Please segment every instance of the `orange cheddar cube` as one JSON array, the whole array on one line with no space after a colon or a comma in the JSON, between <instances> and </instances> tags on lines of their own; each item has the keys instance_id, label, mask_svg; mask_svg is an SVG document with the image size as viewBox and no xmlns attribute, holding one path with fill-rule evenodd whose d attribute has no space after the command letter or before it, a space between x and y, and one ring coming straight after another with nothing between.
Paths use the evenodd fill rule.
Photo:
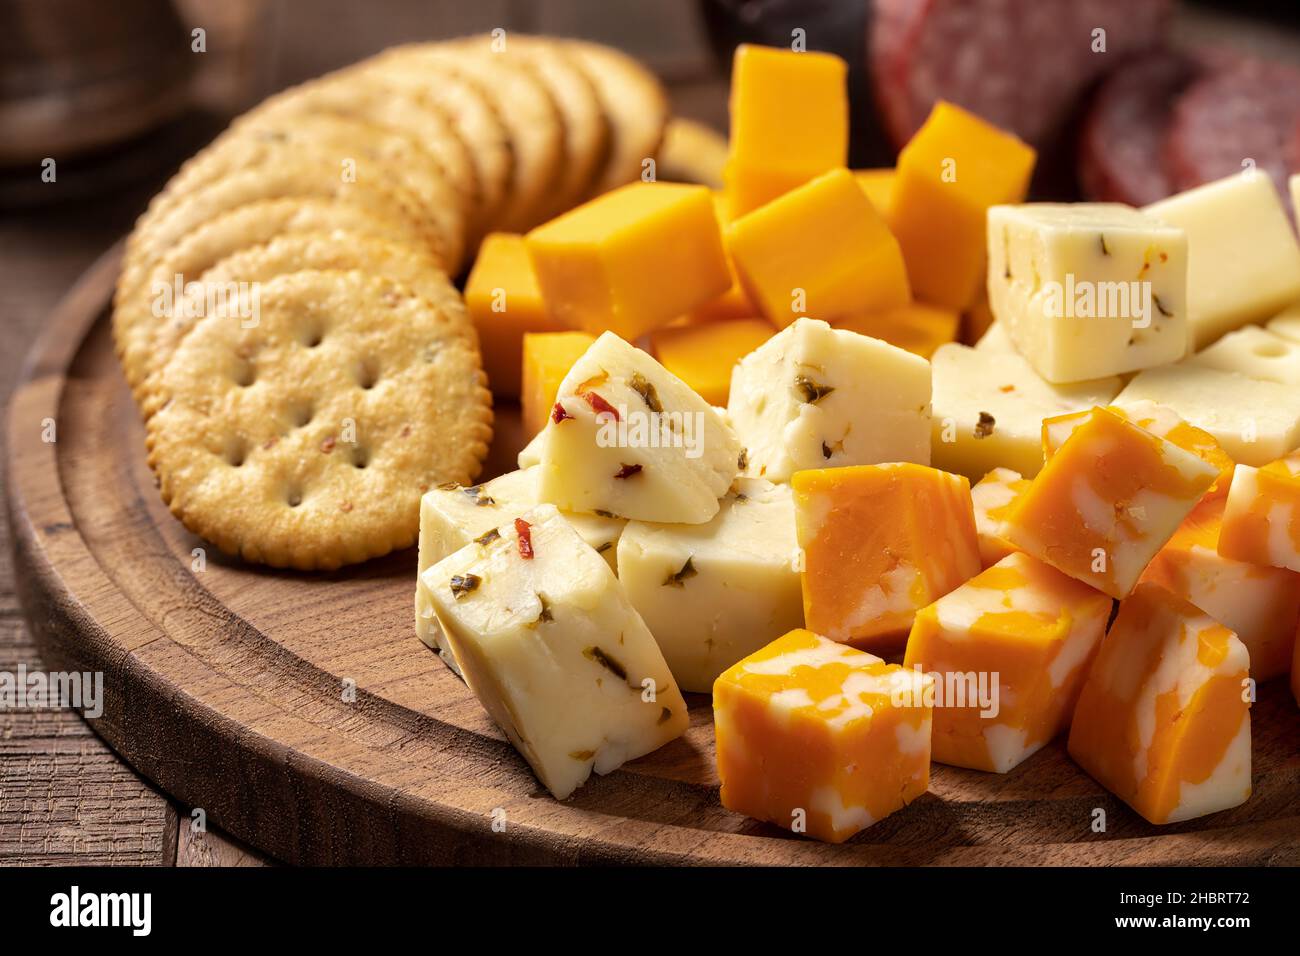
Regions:
<instances>
[{"instance_id":1,"label":"orange cheddar cube","mask_svg":"<svg viewBox=\"0 0 1300 956\"><path fill-rule=\"evenodd\" d=\"M987 473L971 490L977 536L982 567L988 568L1017 550L1006 538L1006 520L1019 496L1030 487L1031 480L1023 478L1018 472L1007 468L997 468Z\"/></svg>"},{"instance_id":2,"label":"orange cheddar cube","mask_svg":"<svg viewBox=\"0 0 1300 956\"><path fill-rule=\"evenodd\" d=\"M818 177L729 224L726 241L743 287L764 316L782 329L803 315L832 321L835 317L889 310L911 302L906 272L897 241L849 172L841 167Z\"/></svg>"},{"instance_id":3,"label":"orange cheddar cube","mask_svg":"<svg viewBox=\"0 0 1300 956\"><path fill-rule=\"evenodd\" d=\"M738 319L663 329L651 336L653 352L662 365L688 385L711 405L724 407L728 401L732 371L737 362L773 336L777 330L765 319Z\"/></svg>"},{"instance_id":4,"label":"orange cheddar cube","mask_svg":"<svg viewBox=\"0 0 1300 956\"><path fill-rule=\"evenodd\" d=\"M904 664L932 676L936 692L931 754L937 762L1002 774L1014 768L1067 728L1087 671L1104 636L1112 605L1111 598L1028 555L1016 551L918 613L909 638Z\"/></svg>"},{"instance_id":5,"label":"orange cheddar cube","mask_svg":"<svg viewBox=\"0 0 1300 956\"><path fill-rule=\"evenodd\" d=\"M735 50L730 101L730 154L723 174L732 217L743 215L824 172L846 164L848 151L849 109L846 81L847 65L843 59L827 53L794 51L744 44Z\"/></svg>"},{"instance_id":6,"label":"orange cheddar cube","mask_svg":"<svg viewBox=\"0 0 1300 956\"><path fill-rule=\"evenodd\" d=\"M797 471L791 480L795 498L797 539L803 554L802 583L806 626L827 637L882 654L902 649L916 612L979 573L980 560L968 479L910 462Z\"/></svg>"},{"instance_id":7,"label":"orange cheddar cube","mask_svg":"<svg viewBox=\"0 0 1300 956\"><path fill-rule=\"evenodd\" d=\"M724 807L827 842L840 843L917 798L928 789L931 716L929 678L805 630L794 630L745 658L721 674L712 686L717 758Z\"/></svg>"},{"instance_id":8,"label":"orange cheddar cube","mask_svg":"<svg viewBox=\"0 0 1300 956\"><path fill-rule=\"evenodd\" d=\"M854 170L853 174L859 185L867 195L877 210L883 215L887 212L895 173L893 167L872 169Z\"/></svg>"},{"instance_id":9,"label":"orange cheddar cube","mask_svg":"<svg viewBox=\"0 0 1300 956\"><path fill-rule=\"evenodd\" d=\"M986 211L993 205L1023 202L1035 164L1035 151L1012 135L947 102L939 101L915 136L900 152L886 217L901 246L913 293L923 300L960 311L969 307L976 299L984 278L986 255Z\"/></svg>"},{"instance_id":10,"label":"orange cheddar cube","mask_svg":"<svg viewBox=\"0 0 1300 956\"><path fill-rule=\"evenodd\" d=\"M464 294L465 304L477 330L485 369L493 392L498 395L514 397L520 394L523 338L525 333L554 332L563 330L563 326L551 317L544 303L522 236L504 233L493 233L484 238L466 284Z\"/></svg>"},{"instance_id":11,"label":"orange cheddar cube","mask_svg":"<svg viewBox=\"0 0 1300 956\"><path fill-rule=\"evenodd\" d=\"M563 325L595 334L611 330L628 341L671 322L681 315L725 292L732 283L709 188L682 184L636 182L609 192L527 233L526 245L549 311Z\"/></svg>"},{"instance_id":12,"label":"orange cheddar cube","mask_svg":"<svg viewBox=\"0 0 1300 956\"><path fill-rule=\"evenodd\" d=\"M726 257L731 283L728 290L691 310L685 318L688 323L697 323L728 319L746 319L756 317L759 313L757 307L751 302L736 274L734 264L728 251ZM716 216L724 228L731 220L728 210L725 194L714 190L712 195Z\"/></svg>"},{"instance_id":13,"label":"orange cheddar cube","mask_svg":"<svg viewBox=\"0 0 1300 956\"><path fill-rule=\"evenodd\" d=\"M1231 630L1193 606L1155 584L1142 584L1120 606L1119 613L1086 679L1072 721L1067 751L1086 772L1153 824L1178 822L1242 804L1251 794L1251 736L1247 682L1248 652Z\"/></svg>"},{"instance_id":14,"label":"orange cheddar cube","mask_svg":"<svg viewBox=\"0 0 1300 956\"><path fill-rule=\"evenodd\" d=\"M833 325L877 338L929 360L938 347L956 340L960 316L957 312L914 301L906 305L885 311L864 315L836 318Z\"/></svg>"},{"instance_id":15,"label":"orange cheddar cube","mask_svg":"<svg viewBox=\"0 0 1300 956\"><path fill-rule=\"evenodd\" d=\"M1237 465L1228 495L1219 544L1219 552L1229 558L1300 572L1300 449L1288 456L1259 468Z\"/></svg>"},{"instance_id":16,"label":"orange cheddar cube","mask_svg":"<svg viewBox=\"0 0 1300 956\"><path fill-rule=\"evenodd\" d=\"M1071 434L1016 501L1006 519L1006 538L1012 545L1117 599L1129 595L1144 569L1215 480L1218 470L1198 457L1105 409L1097 406Z\"/></svg>"},{"instance_id":17,"label":"orange cheddar cube","mask_svg":"<svg viewBox=\"0 0 1300 956\"><path fill-rule=\"evenodd\" d=\"M1288 673L1296 630L1300 622L1300 574L1289 570L1248 563L1219 555L1218 546L1225 507L1223 498L1202 500L1146 569L1141 580L1153 582L1183 598L1233 630L1249 651L1251 676L1259 682Z\"/></svg>"},{"instance_id":18,"label":"orange cheddar cube","mask_svg":"<svg viewBox=\"0 0 1300 956\"><path fill-rule=\"evenodd\" d=\"M544 427L552 413L560 384L572 366L595 341L594 337L582 332L556 332L552 333L526 333L523 337L521 404L525 433L531 436L536 434Z\"/></svg>"}]
</instances>

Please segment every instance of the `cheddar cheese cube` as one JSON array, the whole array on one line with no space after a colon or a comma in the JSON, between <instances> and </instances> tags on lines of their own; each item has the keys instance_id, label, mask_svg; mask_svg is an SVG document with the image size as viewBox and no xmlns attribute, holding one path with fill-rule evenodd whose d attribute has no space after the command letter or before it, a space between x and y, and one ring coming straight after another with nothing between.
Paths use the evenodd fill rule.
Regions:
<instances>
[{"instance_id":1,"label":"cheddar cheese cube","mask_svg":"<svg viewBox=\"0 0 1300 956\"><path fill-rule=\"evenodd\" d=\"M849 117L846 62L833 54L741 44L734 53L730 102L730 153L724 175L732 217L743 215L826 171L847 164Z\"/></svg>"},{"instance_id":2,"label":"cheddar cheese cube","mask_svg":"<svg viewBox=\"0 0 1300 956\"><path fill-rule=\"evenodd\" d=\"M1187 236L1180 230L1122 204L1033 204L992 207L988 213L988 293L992 311L1016 347L1042 377L1052 383L1076 382L1142 369L1179 360L1188 353L1190 340L1187 304Z\"/></svg>"},{"instance_id":3,"label":"cheddar cheese cube","mask_svg":"<svg viewBox=\"0 0 1300 956\"><path fill-rule=\"evenodd\" d=\"M1006 519L1006 538L1016 547L1115 598L1127 597L1145 568L1216 479L1218 470L1198 457L1099 406L1070 435L1017 500Z\"/></svg>"},{"instance_id":4,"label":"cheddar cheese cube","mask_svg":"<svg viewBox=\"0 0 1300 956\"><path fill-rule=\"evenodd\" d=\"M724 244L730 281L730 286L726 291L693 308L684 318L690 324L729 319L749 319L759 315L758 308L750 300L736 273L734 263ZM710 194L714 204L715 215L723 228L730 222L731 218L724 193L715 191Z\"/></svg>"},{"instance_id":5,"label":"cheddar cheese cube","mask_svg":"<svg viewBox=\"0 0 1300 956\"><path fill-rule=\"evenodd\" d=\"M775 327L764 319L751 318L719 321L664 329L652 334L651 343L655 356L670 372L681 379L706 401L714 406L727 404L733 370L739 361L777 333Z\"/></svg>"},{"instance_id":6,"label":"cheddar cheese cube","mask_svg":"<svg viewBox=\"0 0 1300 956\"><path fill-rule=\"evenodd\" d=\"M895 171L892 167L870 169L854 170L853 175L874 206L883 216L888 212Z\"/></svg>"},{"instance_id":7,"label":"cheddar cheese cube","mask_svg":"<svg viewBox=\"0 0 1300 956\"><path fill-rule=\"evenodd\" d=\"M536 435L543 429L552 414L560 384L572 366L595 342L595 337L582 332L552 332L548 333L525 333L523 337L521 407L525 434Z\"/></svg>"},{"instance_id":8,"label":"cheddar cheese cube","mask_svg":"<svg viewBox=\"0 0 1300 956\"><path fill-rule=\"evenodd\" d=\"M513 397L520 395L523 341L524 333L558 332L564 327L549 315L521 235L494 233L484 238L466 283L464 294L465 304L477 330L485 369L493 393Z\"/></svg>"},{"instance_id":9,"label":"cheddar cheese cube","mask_svg":"<svg viewBox=\"0 0 1300 956\"><path fill-rule=\"evenodd\" d=\"M1300 343L1288 341L1285 337L1256 326L1246 326L1228 334L1187 360L1187 364L1205 366L1238 373L1249 377L1293 386L1300 385Z\"/></svg>"},{"instance_id":10,"label":"cheddar cheese cube","mask_svg":"<svg viewBox=\"0 0 1300 956\"><path fill-rule=\"evenodd\" d=\"M562 382L541 449L539 497L568 511L603 513L649 521L695 524L708 522L719 510L719 502L736 476L741 445L717 411L650 356L607 331L574 364Z\"/></svg>"},{"instance_id":11,"label":"cheddar cheese cube","mask_svg":"<svg viewBox=\"0 0 1300 956\"><path fill-rule=\"evenodd\" d=\"M912 302L907 305L885 311L862 315L835 318L834 326L879 339L923 358L930 359L938 347L957 338L960 316L956 311L932 306L919 302Z\"/></svg>"},{"instance_id":12,"label":"cheddar cheese cube","mask_svg":"<svg viewBox=\"0 0 1300 956\"><path fill-rule=\"evenodd\" d=\"M728 403L728 416L745 453L739 469L748 476L783 482L800 469L894 461L929 462L930 366L923 359L881 341L846 330L838 330L819 320L800 319L742 359L734 369Z\"/></svg>"},{"instance_id":13,"label":"cheddar cheese cube","mask_svg":"<svg viewBox=\"0 0 1300 956\"><path fill-rule=\"evenodd\" d=\"M984 568L990 567L1017 550L1006 538L1006 520L1015 501L1030 486L1031 481L1013 470L1006 468L996 468L985 475L971 488L971 494L981 563Z\"/></svg>"},{"instance_id":14,"label":"cheddar cheese cube","mask_svg":"<svg viewBox=\"0 0 1300 956\"><path fill-rule=\"evenodd\" d=\"M652 636L628 601L614 573L553 506L542 505L505 524L427 569L421 577L430 593L437 620L470 689L555 798L565 799L595 771L603 775L683 734L689 723L686 705Z\"/></svg>"},{"instance_id":15,"label":"cheddar cheese cube","mask_svg":"<svg viewBox=\"0 0 1300 956\"><path fill-rule=\"evenodd\" d=\"M764 316L781 328L803 315L826 319L895 308L910 302L907 276L898 243L850 173L842 168L823 174L727 225L727 244L743 287Z\"/></svg>"},{"instance_id":16,"label":"cheddar cheese cube","mask_svg":"<svg viewBox=\"0 0 1300 956\"><path fill-rule=\"evenodd\" d=\"M1037 156L1031 147L957 106L939 100L921 128L899 154L886 218L901 247L913 293L919 299L961 311L974 304L985 277L985 220L987 210L994 205L1020 202L1024 199Z\"/></svg>"},{"instance_id":17,"label":"cheddar cheese cube","mask_svg":"<svg viewBox=\"0 0 1300 956\"><path fill-rule=\"evenodd\" d=\"M1085 676L1104 635L1112 606L1111 598L1026 554L1015 552L917 613L908 642L904 664L934 678L936 695L931 747L936 762L1003 774L1018 765L1067 728Z\"/></svg>"},{"instance_id":18,"label":"cheddar cheese cube","mask_svg":"<svg viewBox=\"0 0 1300 956\"><path fill-rule=\"evenodd\" d=\"M707 694L722 670L804 622L800 581L794 562L797 547L791 488L753 479L739 479L724 499L717 515L704 525L672 525L630 521L618 542L618 574L629 598L656 639L680 688Z\"/></svg>"},{"instance_id":19,"label":"cheddar cheese cube","mask_svg":"<svg viewBox=\"0 0 1300 956\"><path fill-rule=\"evenodd\" d=\"M1269 320L1265 325L1266 330L1292 342L1300 342L1300 302L1283 310Z\"/></svg>"},{"instance_id":20,"label":"cheddar cheese cube","mask_svg":"<svg viewBox=\"0 0 1300 956\"><path fill-rule=\"evenodd\" d=\"M731 281L712 198L707 187L681 184L636 182L609 192L527 233L526 245L549 311L561 324L596 334L610 330L629 340L660 327L729 289Z\"/></svg>"},{"instance_id":21,"label":"cheddar cheese cube","mask_svg":"<svg viewBox=\"0 0 1300 956\"><path fill-rule=\"evenodd\" d=\"M1251 170L1208 183L1144 207L1144 212L1186 232L1189 249L1187 299L1194 346L1201 349L1227 332L1263 318L1300 299L1300 245L1270 177Z\"/></svg>"},{"instance_id":22,"label":"cheddar cheese cube","mask_svg":"<svg viewBox=\"0 0 1300 956\"><path fill-rule=\"evenodd\" d=\"M1295 453L1259 468L1243 465L1237 466L1227 498L1218 549L1224 556L1261 565L1300 571L1300 449Z\"/></svg>"},{"instance_id":23,"label":"cheddar cheese cube","mask_svg":"<svg viewBox=\"0 0 1300 956\"><path fill-rule=\"evenodd\" d=\"M1244 803L1251 793L1251 741L1249 707L1245 685L1249 663L1247 650L1229 629L1200 610L1155 584L1142 584L1120 605L1119 613L1092 666L1075 709L1068 742L1068 753L1087 773L1153 824L1180 822Z\"/></svg>"},{"instance_id":24,"label":"cheddar cheese cube","mask_svg":"<svg viewBox=\"0 0 1300 956\"><path fill-rule=\"evenodd\" d=\"M1300 622L1300 573L1237 560L1219 554L1218 549L1226 501L1219 498L1202 501L1145 570L1142 580L1156 583L1191 603L1234 631L1249 652L1251 677L1260 682L1289 672L1296 630Z\"/></svg>"},{"instance_id":25,"label":"cheddar cheese cube","mask_svg":"<svg viewBox=\"0 0 1300 956\"><path fill-rule=\"evenodd\" d=\"M713 688L715 736L722 804L730 810L828 842L840 843L911 802L928 789L932 708L930 679L805 630L794 630L732 666L719 677Z\"/></svg>"},{"instance_id":26,"label":"cheddar cheese cube","mask_svg":"<svg viewBox=\"0 0 1300 956\"><path fill-rule=\"evenodd\" d=\"M931 430L931 461L937 467L976 479L1000 465L1012 468L1029 478L1037 475L1043 464L1041 431L1043 419L1109 402L1119 393L1123 383L1115 376L1058 386L1043 380L1022 356L1014 352L996 353L953 343L940 347L932 357L933 391Z\"/></svg>"},{"instance_id":27,"label":"cheddar cheese cube","mask_svg":"<svg viewBox=\"0 0 1300 956\"><path fill-rule=\"evenodd\" d=\"M909 462L800 471L793 476L797 539L803 555L802 591L806 626L829 638L881 654L901 649L916 612L980 572L980 556L968 479Z\"/></svg>"}]
</instances>

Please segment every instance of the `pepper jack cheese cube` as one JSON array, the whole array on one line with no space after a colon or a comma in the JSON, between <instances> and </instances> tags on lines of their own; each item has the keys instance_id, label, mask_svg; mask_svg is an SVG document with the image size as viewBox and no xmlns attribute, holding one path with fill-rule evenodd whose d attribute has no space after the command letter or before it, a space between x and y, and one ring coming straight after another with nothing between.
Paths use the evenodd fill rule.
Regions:
<instances>
[{"instance_id":1,"label":"pepper jack cheese cube","mask_svg":"<svg viewBox=\"0 0 1300 956\"><path fill-rule=\"evenodd\" d=\"M1187 310L1187 240L1182 231L1121 204L1080 204L997 206L988 211L988 287L991 309L1015 346L1043 378L1052 383L1075 382L1132 371L1179 360L1190 349Z\"/></svg>"},{"instance_id":2,"label":"pepper jack cheese cube","mask_svg":"<svg viewBox=\"0 0 1300 956\"><path fill-rule=\"evenodd\" d=\"M1218 549L1224 556L1257 564L1300 571L1300 449L1293 454L1259 468L1241 465L1237 467L1227 499Z\"/></svg>"},{"instance_id":3,"label":"pepper jack cheese cube","mask_svg":"<svg viewBox=\"0 0 1300 956\"><path fill-rule=\"evenodd\" d=\"M555 332L551 333L526 333L523 337L523 357L521 407L525 434L536 435L544 428L551 415L561 383L571 367L595 342L595 337L582 332Z\"/></svg>"},{"instance_id":4,"label":"pepper jack cheese cube","mask_svg":"<svg viewBox=\"0 0 1300 956\"><path fill-rule=\"evenodd\" d=\"M613 190L531 231L526 237L527 248L549 309L560 323L595 334L610 330L630 340L659 327L728 290L731 281L712 198L706 186L638 182Z\"/></svg>"},{"instance_id":5,"label":"pepper jack cheese cube","mask_svg":"<svg viewBox=\"0 0 1300 956\"><path fill-rule=\"evenodd\" d=\"M1006 519L1006 537L1014 546L1120 600L1129 594L1144 569L1218 476L1216 467L1104 408L1094 408L1087 421L1077 427L1015 503Z\"/></svg>"},{"instance_id":6,"label":"pepper jack cheese cube","mask_svg":"<svg viewBox=\"0 0 1300 956\"><path fill-rule=\"evenodd\" d=\"M973 481L999 465L1009 467L1032 479L1043 465L1041 430L1043 419L1105 403L1117 396L1123 384L1116 376L1064 385L1053 385L1041 379L1025 359L1015 352L994 353L954 343L940 347L931 359L934 388L931 427L931 460L936 467L965 475Z\"/></svg>"},{"instance_id":7,"label":"pepper jack cheese cube","mask_svg":"<svg viewBox=\"0 0 1300 956\"><path fill-rule=\"evenodd\" d=\"M899 154L886 218L902 249L913 294L921 300L961 311L975 303L985 275L985 221L988 208L998 204L1022 202L1026 193L1037 156L1031 147L957 106L939 100L920 129Z\"/></svg>"},{"instance_id":8,"label":"pepper jack cheese cube","mask_svg":"<svg viewBox=\"0 0 1300 956\"><path fill-rule=\"evenodd\" d=\"M927 673L945 696L936 700L931 747L936 762L1003 774L1018 765L1067 728L1085 676L1105 632L1112 605L1110 598L1032 557L1016 551L918 613L908 641L904 665Z\"/></svg>"},{"instance_id":9,"label":"pepper jack cheese cube","mask_svg":"<svg viewBox=\"0 0 1300 956\"><path fill-rule=\"evenodd\" d=\"M1226 502L1221 498L1202 501L1146 569L1141 580L1159 584L1231 628L1249 651L1251 676L1258 682L1288 673L1296 631L1300 621L1300 573L1236 560L1217 553Z\"/></svg>"},{"instance_id":10,"label":"pepper jack cheese cube","mask_svg":"<svg viewBox=\"0 0 1300 956\"><path fill-rule=\"evenodd\" d=\"M438 621L470 688L555 798L565 799L595 771L603 775L683 734L689 722L686 706L653 639L607 564L584 542L553 506L543 505L498 528L496 537L471 543L423 572Z\"/></svg>"},{"instance_id":11,"label":"pepper jack cheese cube","mask_svg":"<svg viewBox=\"0 0 1300 956\"><path fill-rule=\"evenodd\" d=\"M1142 584L1124 601L1089 673L1074 713L1068 744L1069 754L1085 771L1155 825L1183 821L1242 804L1251 794L1251 742L1249 708L1244 689L1249 663L1247 650L1229 629L1200 610L1156 585Z\"/></svg>"},{"instance_id":12,"label":"pepper jack cheese cube","mask_svg":"<svg viewBox=\"0 0 1300 956\"><path fill-rule=\"evenodd\" d=\"M679 686L686 691L708 693L719 674L737 661L804 622L799 575L792 562L797 549L791 488L753 479L739 479L723 501L720 512L709 522L701 525L671 525L629 521L618 546L618 574L630 600L655 637Z\"/></svg>"},{"instance_id":13,"label":"pepper jack cheese cube","mask_svg":"<svg viewBox=\"0 0 1300 956\"><path fill-rule=\"evenodd\" d=\"M804 555L802 582L806 626L827 637L885 654L902 647L916 612L979 573L980 557L968 479L920 465L892 463L796 472L793 481L798 542Z\"/></svg>"},{"instance_id":14,"label":"pepper jack cheese cube","mask_svg":"<svg viewBox=\"0 0 1300 956\"><path fill-rule=\"evenodd\" d=\"M915 302L904 306L878 313L836 318L834 326L879 339L929 360L939 346L956 340L960 319L958 312Z\"/></svg>"},{"instance_id":15,"label":"pepper jack cheese cube","mask_svg":"<svg viewBox=\"0 0 1300 956\"><path fill-rule=\"evenodd\" d=\"M718 678L713 690L717 759L724 807L829 842L840 843L917 798L928 789L932 684L929 678L804 630L794 630L732 666Z\"/></svg>"},{"instance_id":16,"label":"pepper jack cheese cube","mask_svg":"<svg viewBox=\"0 0 1300 956\"><path fill-rule=\"evenodd\" d=\"M742 43L734 52L730 104L730 153L724 173L732 217L743 215L826 171L844 165L848 159L849 111L846 62L836 55L810 51L798 52Z\"/></svg>"},{"instance_id":17,"label":"pepper jack cheese cube","mask_svg":"<svg viewBox=\"0 0 1300 956\"><path fill-rule=\"evenodd\" d=\"M1205 366L1238 373L1249 377L1293 386L1300 385L1300 343L1291 342L1279 335L1256 326L1247 326L1230 333L1187 360L1187 364Z\"/></svg>"},{"instance_id":18,"label":"pepper jack cheese cube","mask_svg":"<svg viewBox=\"0 0 1300 956\"><path fill-rule=\"evenodd\" d=\"M1197 187L1145 207L1144 212L1186 232L1189 248L1187 300L1194 347L1201 348L1237 327L1265 318L1300 297L1300 246L1270 176L1249 172L1232 175Z\"/></svg>"},{"instance_id":19,"label":"pepper jack cheese cube","mask_svg":"<svg viewBox=\"0 0 1300 956\"><path fill-rule=\"evenodd\" d=\"M995 468L972 487L971 494L981 562L984 568L990 567L1017 550L1006 539L1006 519L1015 501L1031 484L1030 480L1022 477L1019 473L1007 468Z\"/></svg>"},{"instance_id":20,"label":"pepper jack cheese cube","mask_svg":"<svg viewBox=\"0 0 1300 956\"><path fill-rule=\"evenodd\" d=\"M730 223L726 229L727 245L743 287L765 317L782 328L803 314L827 319L896 308L911 301L904 263L896 239L847 169L840 168L822 175Z\"/></svg>"},{"instance_id":21,"label":"pepper jack cheese cube","mask_svg":"<svg viewBox=\"0 0 1300 956\"><path fill-rule=\"evenodd\" d=\"M718 412L646 353L610 333L604 333L574 365L561 384L542 448L540 498L569 511L607 513L622 517L672 523L697 524L711 520L736 474L741 445Z\"/></svg>"},{"instance_id":22,"label":"pepper jack cheese cube","mask_svg":"<svg viewBox=\"0 0 1300 956\"><path fill-rule=\"evenodd\" d=\"M800 319L741 360L734 370L728 404L729 419L745 452L741 470L746 475L783 483L801 469L893 461L930 462L930 365L925 360L881 341L846 330L837 330L820 320Z\"/></svg>"},{"instance_id":23,"label":"pepper jack cheese cube","mask_svg":"<svg viewBox=\"0 0 1300 956\"><path fill-rule=\"evenodd\" d=\"M733 368L740 360L776 334L776 328L763 318L733 319L665 329L652 334L651 341L656 358L673 374L680 378L706 401L715 406L727 404Z\"/></svg>"}]
</instances>

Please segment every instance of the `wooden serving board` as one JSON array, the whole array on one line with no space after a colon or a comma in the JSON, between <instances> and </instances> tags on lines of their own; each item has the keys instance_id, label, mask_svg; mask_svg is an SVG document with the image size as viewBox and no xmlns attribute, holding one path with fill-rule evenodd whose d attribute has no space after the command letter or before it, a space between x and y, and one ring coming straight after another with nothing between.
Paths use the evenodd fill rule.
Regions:
<instances>
[{"instance_id":1,"label":"wooden serving board","mask_svg":"<svg viewBox=\"0 0 1300 956\"><path fill-rule=\"evenodd\" d=\"M114 249L85 276L53 315L8 409L8 485L21 597L50 669L104 672L105 710L92 727L141 773L230 833L287 862L324 863L1214 864L1300 863L1300 714L1283 681L1263 686L1254 713L1255 794L1244 807L1163 829L1146 824L1069 762L1060 741L1004 776L935 766L929 793L843 846L822 845L728 812L719 804L709 701L695 695L687 736L606 777L595 777L562 804L546 794L467 689L413 634L414 550L329 575L280 572L238 563L208 548L206 570L192 571L192 548L203 547L163 507L144 459L142 429L113 355L105 310L121 255ZM507 469L520 440L517 417L503 412L494 466ZM1095 807L1106 813L1106 832L1092 832ZM52 419L57 441L43 440Z\"/></svg>"}]
</instances>

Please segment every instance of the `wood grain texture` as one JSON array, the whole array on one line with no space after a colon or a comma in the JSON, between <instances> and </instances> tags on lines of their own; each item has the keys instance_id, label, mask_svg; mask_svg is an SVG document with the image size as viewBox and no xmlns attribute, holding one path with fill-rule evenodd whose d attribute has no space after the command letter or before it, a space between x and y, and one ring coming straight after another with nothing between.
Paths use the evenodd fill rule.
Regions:
<instances>
[{"instance_id":1,"label":"wood grain texture","mask_svg":"<svg viewBox=\"0 0 1300 956\"><path fill-rule=\"evenodd\" d=\"M105 715L93 727L136 768L185 805L203 807L209 822L284 861L307 863L783 863L1294 864L1300 862L1300 716L1283 682L1263 686L1255 713L1255 796L1244 807L1163 829L1147 825L1073 766L1058 742L1005 777L936 766L928 794L840 848L818 845L725 811L718 802L708 699L692 699L692 726L684 738L606 777L595 778L563 804L549 798L463 685L415 639L411 620L414 556L410 551L335 574L307 575L249 567L208 551L206 570L192 571L192 549L202 547L162 507L142 455L141 429L113 358L102 311L117 263L111 255L98 265L53 317L11 406L9 425L10 508L27 611L47 659L105 673ZM47 445L31 424L57 417L58 442ZM1093 810L1106 810L1107 832L1092 833ZM492 828L495 811L504 811L504 832Z\"/></svg>"}]
</instances>

